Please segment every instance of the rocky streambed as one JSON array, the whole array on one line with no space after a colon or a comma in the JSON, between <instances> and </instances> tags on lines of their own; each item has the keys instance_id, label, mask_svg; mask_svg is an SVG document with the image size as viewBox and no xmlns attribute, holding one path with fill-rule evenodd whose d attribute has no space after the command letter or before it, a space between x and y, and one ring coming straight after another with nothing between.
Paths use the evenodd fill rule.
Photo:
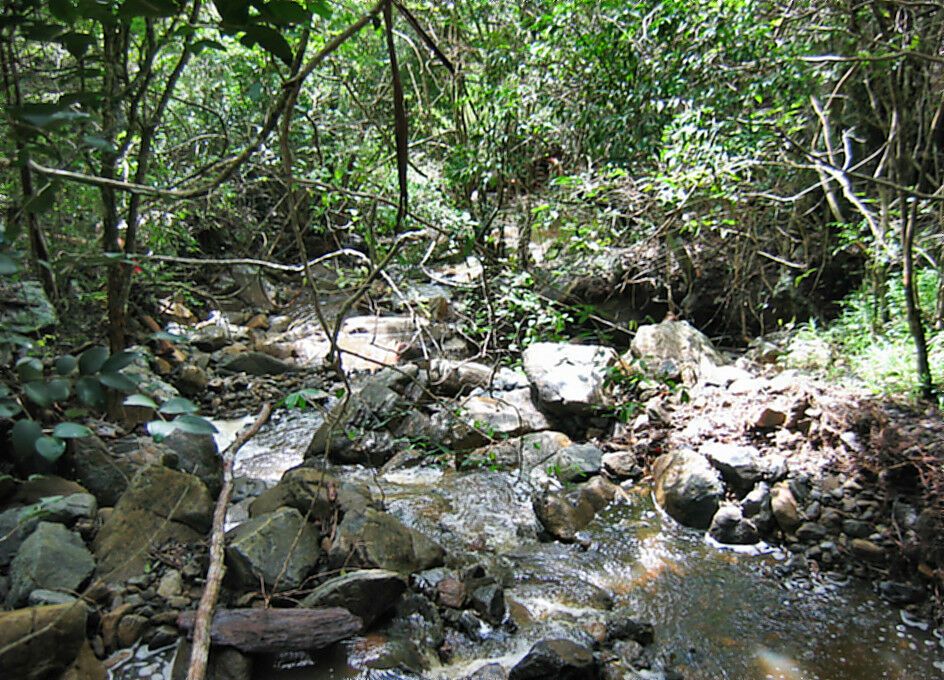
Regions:
<instances>
[{"instance_id":1,"label":"rocky streambed","mask_svg":"<svg viewBox=\"0 0 944 680\"><path fill-rule=\"evenodd\" d=\"M220 609L268 626L284 612L317 612L323 628L311 640L285 624L280 643L260 643L269 634L218 633L210 677L225 678L546 678L921 678L942 675L944 652L931 605L941 583L940 512L919 484L924 471L909 453L917 448L934 455L943 440L940 419L915 415L901 419L856 395L765 364L772 352L764 345L735 365L686 323L669 322L639 329L630 353L593 345L538 343L526 349L519 371L464 360L461 340L430 331L432 351L417 352L416 328L402 318L365 317L349 320L340 343L357 363L344 384L316 365L328 342L300 321L252 318L193 334L193 354L154 382L195 397L217 413L248 416L269 396L299 390L304 409L280 408L235 460L236 485L227 520L227 577ZM0 667L12 677L181 678L189 648L184 637L206 570L206 536L221 474L220 451L247 418L218 422L218 439L178 432L162 442L100 428L99 437L77 441L60 476L5 482L0 529L1 584L9 611L0 612Z\"/></svg>"}]
</instances>

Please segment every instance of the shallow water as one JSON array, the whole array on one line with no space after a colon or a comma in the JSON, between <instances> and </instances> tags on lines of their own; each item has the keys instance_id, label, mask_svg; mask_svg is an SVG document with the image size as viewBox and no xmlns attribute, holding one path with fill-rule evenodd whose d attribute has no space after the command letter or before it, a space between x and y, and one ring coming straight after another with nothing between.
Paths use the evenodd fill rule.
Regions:
<instances>
[{"instance_id":1,"label":"shallow water","mask_svg":"<svg viewBox=\"0 0 944 680\"><path fill-rule=\"evenodd\" d=\"M420 675L370 668L387 641L383 634L369 634L320 653L313 664L291 669L260 668L255 677L276 680L372 679L462 677L492 659L510 668L539 638L566 637L589 644L588 624L602 620L608 607L628 608L636 618L654 622L658 655L689 680L858 680L877 678L904 680L944 677L944 647L933 634L904 624L899 611L880 600L867 583L824 575L813 577L780 576L788 555L775 549L747 554L709 545L702 534L681 527L656 509L646 488L638 488L600 514L586 530L589 547L538 542L538 526L530 505L530 488L514 474L481 470L459 473L421 467L377 477L374 471L351 467L331 470L337 475L368 482L391 513L443 544L451 554L463 553L506 578L506 598L513 603L518 631L485 630L482 642L459 644L449 666L434 666ZM312 431L321 422L319 413L280 414L239 455L237 474L275 482L284 470L300 463Z\"/></svg>"},{"instance_id":2,"label":"shallow water","mask_svg":"<svg viewBox=\"0 0 944 680\"><path fill-rule=\"evenodd\" d=\"M591 547L538 542L526 490L512 474L483 471L457 474L427 469L403 472L379 479L388 509L409 524L434 537L451 550L479 551L478 558L496 571L510 575L506 596L529 612L530 622L519 622L519 631L513 636L494 631L485 642L461 647L449 667L433 667L421 677L460 677L491 659L511 666L538 639L559 635L588 643L587 623L603 618L607 606L628 607L637 617L655 623L657 647L688 680L749 679L860 680L867 678L908 679L944 677L940 666L944 651L934 636L903 624L898 611L879 600L865 583L823 576L814 579L779 577L774 572L787 558L780 550L770 550L763 554L745 554L710 546L701 534L682 528L656 510L645 489L606 509L587 530ZM364 668L371 659L355 641L329 651L312 666L274 673L270 670L257 677L302 679L418 677ZM348 475L369 481L374 478L364 471L348 470Z\"/></svg>"}]
</instances>

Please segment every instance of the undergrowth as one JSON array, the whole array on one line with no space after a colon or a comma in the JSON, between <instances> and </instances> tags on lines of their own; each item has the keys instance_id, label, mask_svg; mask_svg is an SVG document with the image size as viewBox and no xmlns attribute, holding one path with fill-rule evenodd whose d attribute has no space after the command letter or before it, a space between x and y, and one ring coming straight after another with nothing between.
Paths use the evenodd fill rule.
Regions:
<instances>
[{"instance_id":1,"label":"undergrowth","mask_svg":"<svg viewBox=\"0 0 944 680\"><path fill-rule=\"evenodd\" d=\"M843 299L841 315L826 326L812 321L801 326L795 336L792 351L785 359L788 365L822 369L832 378L840 380L852 379L861 383L877 395L917 397L918 381L914 356L915 351L906 316L903 287L900 279L894 278L889 281L883 296L876 296L870 291L861 289ZM918 272L917 285L921 307L924 312L931 371L934 383L940 388L944 380L944 328L935 328L930 316L939 282L938 273L930 268ZM814 357L816 345L825 351ZM938 394L939 405L944 406L944 395ZM798 343L807 349L796 352Z\"/></svg>"}]
</instances>

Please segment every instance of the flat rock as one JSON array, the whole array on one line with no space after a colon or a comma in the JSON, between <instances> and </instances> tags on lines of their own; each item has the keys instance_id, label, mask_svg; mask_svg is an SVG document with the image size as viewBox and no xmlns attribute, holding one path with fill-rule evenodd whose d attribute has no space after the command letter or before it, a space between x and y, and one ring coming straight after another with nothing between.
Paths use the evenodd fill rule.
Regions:
<instances>
[{"instance_id":1,"label":"flat rock","mask_svg":"<svg viewBox=\"0 0 944 680\"><path fill-rule=\"evenodd\" d=\"M282 508L277 511L253 518L227 533L226 561L229 579L240 588L255 590L262 579L267 589L292 590L298 588L312 570L321 552L317 533L295 508Z\"/></svg>"},{"instance_id":2,"label":"flat rock","mask_svg":"<svg viewBox=\"0 0 944 680\"><path fill-rule=\"evenodd\" d=\"M406 588L406 584L402 576L398 573L381 569L357 570L329 580L321 585L301 601L300 606L305 608L324 607L343 607L362 620L365 629L394 606Z\"/></svg>"},{"instance_id":3,"label":"flat rock","mask_svg":"<svg viewBox=\"0 0 944 680\"><path fill-rule=\"evenodd\" d=\"M0 652L0 677L21 680L45 680L52 677L58 677L77 657L85 639L87 614L85 606L76 603L0 612L0 649L7 651Z\"/></svg>"},{"instance_id":4,"label":"flat rock","mask_svg":"<svg viewBox=\"0 0 944 680\"><path fill-rule=\"evenodd\" d=\"M551 423L543 413L539 411L532 401L529 387L505 392L493 392L488 394L472 396L460 402L458 421L453 423L452 434L446 438L446 443L452 448L458 450L472 449L482 446L495 439L518 437L530 433L552 429Z\"/></svg>"},{"instance_id":5,"label":"flat rock","mask_svg":"<svg viewBox=\"0 0 944 680\"><path fill-rule=\"evenodd\" d=\"M255 376L279 375L296 370L295 366L262 352L248 351L234 356L222 362L219 367L220 371L235 373L240 372Z\"/></svg>"},{"instance_id":6,"label":"flat rock","mask_svg":"<svg viewBox=\"0 0 944 680\"><path fill-rule=\"evenodd\" d=\"M138 472L94 539L93 548L98 564L99 574L109 580L119 580L140 573L148 558L148 550L171 539L185 544L203 540L211 522L213 503L205 484L195 476L159 466L148 466Z\"/></svg>"},{"instance_id":7,"label":"flat rock","mask_svg":"<svg viewBox=\"0 0 944 680\"><path fill-rule=\"evenodd\" d=\"M80 537L62 525L41 521L30 536L24 541L10 567L11 588L6 601L11 608L26 604L31 591L39 589L57 589L76 592L95 570L95 561Z\"/></svg>"},{"instance_id":8,"label":"flat rock","mask_svg":"<svg viewBox=\"0 0 944 680\"><path fill-rule=\"evenodd\" d=\"M547 472L563 482L568 483L582 481L601 472L603 452L597 447L591 444L574 444L560 450L548 458L544 463Z\"/></svg>"},{"instance_id":9,"label":"flat rock","mask_svg":"<svg viewBox=\"0 0 944 680\"><path fill-rule=\"evenodd\" d=\"M562 343L534 343L523 351L523 366L539 405L551 413L562 415L589 415L598 410L613 405L606 384L608 371L618 360L617 353L612 348L595 345L577 345Z\"/></svg>"}]
</instances>

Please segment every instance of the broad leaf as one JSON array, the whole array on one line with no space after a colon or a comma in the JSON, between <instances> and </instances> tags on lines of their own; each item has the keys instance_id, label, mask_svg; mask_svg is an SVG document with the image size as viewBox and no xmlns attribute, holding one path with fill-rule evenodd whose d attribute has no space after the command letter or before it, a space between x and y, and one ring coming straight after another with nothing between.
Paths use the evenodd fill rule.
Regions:
<instances>
[{"instance_id":1,"label":"broad leaf","mask_svg":"<svg viewBox=\"0 0 944 680\"><path fill-rule=\"evenodd\" d=\"M138 386L136 382L130 377L122 373L116 372L110 372L108 373L102 372L99 377L101 384L116 390L129 394L135 392Z\"/></svg>"},{"instance_id":2,"label":"broad leaf","mask_svg":"<svg viewBox=\"0 0 944 680\"><path fill-rule=\"evenodd\" d=\"M178 5L172 0L125 0L119 10L119 15L126 18L137 17L157 18L170 17L176 15L179 11Z\"/></svg>"},{"instance_id":3,"label":"broad leaf","mask_svg":"<svg viewBox=\"0 0 944 680\"><path fill-rule=\"evenodd\" d=\"M102 346L96 346L87 350L81 354L78 360L78 364L79 370L82 375L90 375L98 372L109 358L109 349Z\"/></svg>"},{"instance_id":4,"label":"broad leaf","mask_svg":"<svg viewBox=\"0 0 944 680\"><path fill-rule=\"evenodd\" d=\"M28 399L42 408L46 408L52 405L55 400L53 396L52 392L47 383L40 381L35 381L23 385L23 393Z\"/></svg>"},{"instance_id":5,"label":"broad leaf","mask_svg":"<svg viewBox=\"0 0 944 680\"><path fill-rule=\"evenodd\" d=\"M310 13L304 8L290 0L272 0L264 5L264 12L269 15L277 22L290 25L293 24L297 25L306 24L310 18Z\"/></svg>"},{"instance_id":6,"label":"broad leaf","mask_svg":"<svg viewBox=\"0 0 944 680\"><path fill-rule=\"evenodd\" d=\"M185 432L193 434L214 434L219 433L217 429L211 422L204 418L192 415L179 415L173 422L177 428Z\"/></svg>"},{"instance_id":7,"label":"broad leaf","mask_svg":"<svg viewBox=\"0 0 944 680\"><path fill-rule=\"evenodd\" d=\"M277 31L271 27L255 25L244 28L244 34L240 41L245 45L250 47L257 44L265 50L278 58L287 65L291 65L293 58L291 47L284 37Z\"/></svg>"},{"instance_id":8,"label":"broad leaf","mask_svg":"<svg viewBox=\"0 0 944 680\"><path fill-rule=\"evenodd\" d=\"M57 378L49 381L47 385L49 393L54 402L58 402L67 400L71 393L71 386L69 381L61 378Z\"/></svg>"},{"instance_id":9,"label":"broad leaf","mask_svg":"<svg viewBox=\"0 0 944 680\"><path fill-rule=\"evenodd\" d=\"M76 423L67 422L63 422L56 425L53 431L53 436L61 439L82 438L91 436L93 433L87 426Z\"/></svg>"},{"instance_id":10,"label":"broad leaf","mask_svg":"<svg viewBox=\"0 0 944 680\"><path fill-rule=\"evenodd\" d=\"M324 0L308 0L306 4L309 10L317 14L325 19L330 19L332 15L332 11L329 4Z\"/></svg>"},{"instance_id":11,"label":"broad leaf","mask_svg":"<svg viewBox=\"0 0 944 680\"><path fill-rule=\"evenodd\" d=\"M79 17L79 13L75 4L70 0L49 0L49 9L51 14L56 18L68 23L75 21Z\"/></svg>"},{"instance_id":12,"label":"broad leaf","mask_svg":"<svg viewBox=\"0 0 944 680\"><path fill-rule=\"evenodd\" d=\"M158 410L158 404L153 400L145 395L139 394L132 394L123 401L123 405L128 406L148 408L155 410Z\"/></svg>"},{"instance_id":13,"label":"broad leaf","mask_svg":"<svg viewBox=\"0 0 944 680\"><path fill-rule=\"evenodd\" d=\"M95 44L96 40L92 35L86 33L70 32L59 37L59 41L62 45L74 58L79 59Z\"/></svg>"},{"instance_id":14,"label":"broad leaf","mask_svg":"<svg viewBox=\"0 0 944 680\"><path fill-rule=\"evenodd\" d=\"M11 432L11 440L15 450L23 456L33 454L35 442L42 436L42 429L36 421L26 419L15 422Z\"/></svg>"},{"instance_id":15,"label":"broad leaf","mask_svg":"<svg viewBox=\"0 0 944 680\"><path fill-rule=\"evenodd\" d=\"M10 275L15 273L18 271L18 267L14 259L5 253L0 253L0 275Z\"/></svg>"},{"instance_id":16,"label":"broad leaf","mask_svg":"<svg viewBox=\"0 0 944 680\"><path fill-rule=\"evenodd\" d=\"M57 358L55 362L55 371L61 376L66 376L72 373L77 368L78 362L76 358L70 355L64 355Z\"/></svg>"},{"instance_id":17,"label":"broad leaf","mask_svg":"<svg viewBox=\"0 0 944 680\"><path fill-rule=\"evenodd\" d=\"M18 414L22 409L16 401L5 399L0 400L0 418L10 418Z\"/></svg>"},{"instance_id":18,"label":"broad leaf","mask_svg":"<svg viewBox=\"0 0 944 680\"><path fill-rule=\"evenodd\" d=\"M105 409L106 404L105 393L99 381L93 377L87 376L79 379L75 385L75 392L81 402L87 406L99 410Z\"/></svg>"},{"instance_id":19,"label":"broad leaf","mask_svg":"<svg viewBox=\"0 0 944 680\"><path fill-rule=\"evenodd\" d=\"M35 449L42 457L51 462L54 462L60 458L65 451L66 446L64 441L51 436L42 436L36 440L34 445Z\"/></svg>"},{"instance_id":20,"label":"broad leaf","mask_svg":"<svg viewBox=\"0 0 944 680\"><path fill-rule=\"evenodd\" d=\"M119 371L128 366L141 357L140 353L124 350L112 355L102 366L100 370L102 373Z\"/></svg>"},{"instance_id":21,"label":"broad leaf","mask_svg":"<svg viewBox=\"0 0 944 680\"><path fill-rule=\"evenodd\" d=\"M170 415L190 414L198 412L198 407L191 401L182 397L176 397L168 400L159 407L159 412L163 414Z\"/></svg>"},{"instance_id":22,"label":"broad leaf","mask_svg":"<svg viewBox=\"0 0 944 680\"><path fill-rule=\"evenodd\" d=\"M68 30L65 26L57 24L33 24L26 27L23 32L28 39L43 42L49 42L54 40L60 36Z\"/></svg>"},{"instance_id":23,"label":"broad leaf","mask_svg":"<svg viewBox=\"0 0 944 680\"><path fill-rule=\"evenodd\" d=\"M157 440L159 441L173 433L177 428L175 423L161 420L155 420L147 423L147 429L149 434Z\"/></svg>"},{"instance_id":24,"label":"broad leaf","mask_svg":"<svg viewBox=\"0 0 944 680\"><path fill-rule=\"evenodd\" d=\"M43 378L43 366L40 360L33 357L25 357L16 362L16 372L21 381L25 382L39 380Z\"/></svg>"},{"instance_id":25,"label":"broad leaf","mask_svg":"<svg viewBox=\"0 0 944 680\"><path fill-rule=\"evenodd\" d=\"M40 191L32 196L24 205L24 210L30 213L39 214L46 212L55 204L57 186L53 183L49 183L43 187Z\"/></svg>"},{"instance_id":26,"label":"broad leaf","mask_svg":"<svg viewBox=\"0 0 944 680\"><path fill-rule=\"evenodd\" d=\"M83 135L82 140L85 145L100 151L111 153L115 153L116 149L114 145L106 139L92 135Z\"/></svg>"}]
</instances>

